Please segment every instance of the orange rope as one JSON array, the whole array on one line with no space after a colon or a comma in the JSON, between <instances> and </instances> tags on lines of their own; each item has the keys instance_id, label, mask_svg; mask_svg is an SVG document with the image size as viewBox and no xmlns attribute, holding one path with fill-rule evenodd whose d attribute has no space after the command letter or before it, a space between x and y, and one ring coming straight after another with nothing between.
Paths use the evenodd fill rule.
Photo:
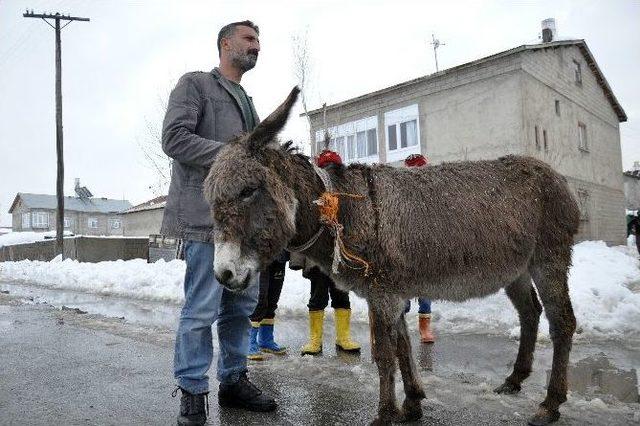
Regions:
<instances>
[{"instance_id":1,"label":"orange rope","mask_svg":"<svg viewBox=\"0 0 640 426\"><path fill-rule=\"evenodd\" d=\"M320 222L333 228L335 235L336 241L340 255L346 260L345 265L353 269L364 269L364 275L368 276L370 267L370 263L348 250L343 241L343 227L339 222L338 218L339 208L339 197L347 197L357 199L365 199L363 195L344 193L324 192L315 203L319 206L320 216ZM350 266L347 262L358 265L356 266Z\"/></svg>"}]
</instances>

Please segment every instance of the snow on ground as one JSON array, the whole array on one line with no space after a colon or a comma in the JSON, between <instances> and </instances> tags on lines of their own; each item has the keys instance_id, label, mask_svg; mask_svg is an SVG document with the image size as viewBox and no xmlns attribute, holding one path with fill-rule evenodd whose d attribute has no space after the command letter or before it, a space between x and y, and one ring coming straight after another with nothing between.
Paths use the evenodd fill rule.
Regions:
<instances>
[{"instance_id":1,"label":"snow on ground","mask_svg":"<svg viewBox=\"0 0 640 426\"><path fill-rule=\"evenodd\" d=\"M0 247L5 246L11 245L31 243L44 240L46 238L56 238L56 231L55 231L41 232L8 232L0 235ZM68 236L72 235L72 233L66 230L63 235Z\"/></svg>"},{"instance_id":2,"label":"snow on ground","mask_svg":"<svg viewBox=\"0 0 640 426\"><path fill-rule=\"evenodd\" d=\"M640 280L640 271L637 252L631 237L627 246L609 247L603 242L582 242L573 247L573 265L570 272L569 287L578 324L577 338L640 338L640 295L637 291ZM185 262L177 260L166 262L162 260L149 264L143 259L94 263L82 263L70 259L47 262L33 261L8 262L0 263L0 282L22 282L54 289L67 289L139 299L163 301L180 304L182 300L182 283L185 270ZM433 308L436 330L458 333L482 333L505 334L515 337L519 336L519 325L516 313L503 290L496 294L483 299L475 299L462 303L434 301ZM302 315L306 314L309 295L309 283L302 276L300 271L287 270L283 291L279 305L279 314L284 315ZM367 321L367 306L364 300L352 295L351 300L355 320ZM543 316L540 328L541 338L548 338L548 324ZM414 322L416 306L414 302L409 320Z\"/></svg>"}]
</instances>

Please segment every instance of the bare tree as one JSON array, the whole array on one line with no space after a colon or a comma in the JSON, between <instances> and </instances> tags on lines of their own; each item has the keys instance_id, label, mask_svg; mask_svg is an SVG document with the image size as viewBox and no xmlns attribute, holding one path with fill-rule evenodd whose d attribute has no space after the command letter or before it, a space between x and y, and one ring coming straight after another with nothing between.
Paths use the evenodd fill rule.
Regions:
<instances>
[{"instance_id":1,"label":"bare tree","mask_svg":"<svg viewBox=\"0 0 640 426\"><path fill-rule=\"evenodd\" d=\"M144 136L136 138L136 142L144 157L144 165L154 172L154 181L148 187L155 197L167 194L171 176L172 159L167 156L163 151L161 145L161 140L162 126L161 121L167 107L167 96L158 95L155 117L151 118L145 116L144 121L145 127Z\"/></svg>"}]
</instances>

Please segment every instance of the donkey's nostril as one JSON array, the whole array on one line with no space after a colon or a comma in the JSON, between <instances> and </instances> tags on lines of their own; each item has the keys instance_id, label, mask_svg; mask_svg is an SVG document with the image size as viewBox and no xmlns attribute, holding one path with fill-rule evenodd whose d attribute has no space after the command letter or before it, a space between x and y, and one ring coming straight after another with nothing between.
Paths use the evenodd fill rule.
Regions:
<instances>
[{"instance_id":1,"label":"donkey's nostril","mask_svg":"<svg viewBox=\"0 0 640 426\"><path fill-rule=\"evenodd\" d=\"M229 270L227 268L220 276L220 280L219 278L220 283L224 285L225 284L233 277L233 273Z\"/></svg>"}]
</instances>

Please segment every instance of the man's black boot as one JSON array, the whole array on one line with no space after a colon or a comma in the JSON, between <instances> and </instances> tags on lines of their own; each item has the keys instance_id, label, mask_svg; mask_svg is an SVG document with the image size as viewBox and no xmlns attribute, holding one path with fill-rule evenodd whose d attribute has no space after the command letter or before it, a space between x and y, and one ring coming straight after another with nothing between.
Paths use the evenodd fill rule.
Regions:
<instances>
[{"instance_id":1,"label":"man's black boot","mask_svg":"<svg viewBox=\"0 0 640 426\"><path fill-rule=\"evenodd\" d=\"M180 408L180 413L177 419L177 426L200 426L205 425L208 413L208 393L196 394L192 394L181 388L179 388L182 392ZM178 387L171 395L175 397L178 389Z\"/></svg>"},{"instance_id":2,"label":"man's black boot","mask_svg":"<svg viewBox=\"0 0 640 426\"><path fill-rule=\"evenodd\" d=\"M218 397L220 406L224 407L243 408L251 411L264 412L274 411L277 407L276 401L272 398L263 394L255 385L251 383L247 377L246 372L241 374L239 381L231 385L220 383Z\"/></svg>"}]
</instances>

